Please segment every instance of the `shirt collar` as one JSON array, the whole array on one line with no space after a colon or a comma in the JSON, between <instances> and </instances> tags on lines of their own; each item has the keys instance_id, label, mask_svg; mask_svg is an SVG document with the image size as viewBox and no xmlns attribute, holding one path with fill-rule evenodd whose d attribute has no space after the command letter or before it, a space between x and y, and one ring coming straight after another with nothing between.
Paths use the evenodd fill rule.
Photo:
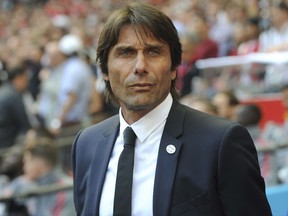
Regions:
<instances>
[{"instance_id":1,"label":"shirt collar","mask_svg":"<svg viewBox=\"0 0 288 216\"><path fill-rule=\"evenodd\" d=\"M172 105L173 100L171 94L169 93L165 100L161 103L155 108L140 119L136 122L131 125L130 125L135 133L138 139L142 142L159 126L162 122L166 120ZM120 121L120 135L122 135L126 127L130 126L129 125L125 120L123 117L121 111L121 107L119 111Z\"/></svg>"}]
</instances>

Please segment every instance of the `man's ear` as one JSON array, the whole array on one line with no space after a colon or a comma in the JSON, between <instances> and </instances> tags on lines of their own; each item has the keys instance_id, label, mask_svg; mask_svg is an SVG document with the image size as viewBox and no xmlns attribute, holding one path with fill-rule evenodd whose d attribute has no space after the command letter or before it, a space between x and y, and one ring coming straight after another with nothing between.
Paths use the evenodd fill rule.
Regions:
<instances>
[{"instance_id":1,"label":"man's ear","mask_svg":"<svg viewBox=\"0 0 288 216\"><path fill-rule=\"evenodd\" d=\"M171 70L171 80L175 80L177 77L177 73L179 72L175 69L173 70Z\"/></svg>"},{"instance_id":2,"label":"man's ear","mask_svg":"<svg viewBox=\"0 0 288 216\"><path fill-rule=\"evenodd\" d=\"M107 74L104 74L103 77L104 81L109 81L109 78Z\"/></svg>"}]
</instances>

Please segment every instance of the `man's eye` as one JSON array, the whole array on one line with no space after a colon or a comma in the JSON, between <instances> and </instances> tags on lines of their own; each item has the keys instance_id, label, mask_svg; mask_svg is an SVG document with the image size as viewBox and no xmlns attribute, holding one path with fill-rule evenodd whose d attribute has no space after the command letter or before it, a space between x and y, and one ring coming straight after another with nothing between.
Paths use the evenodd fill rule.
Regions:
<instances>
[{"instance_id":1,"label":"man's eye","mask_svg":"<svg viewBox=\"0 0 288 216\"><path fill-rule=\"evenodd\" d=\"M119 55L124 56L132 55L133 53L134 52L130 49L123 49L125 50L120 50L119 53Z\"/></svg>"},{"instance_id":2,"label":"man's eye","mask_svg":"<svg viewBox=\"0 0 288 216\"><path fill-rule=\"evenodd\" d=\"M156 55L160 54L160 50L158 49L151 49L151 51L150 49L148 53L152 55Z\"/></svg>"}]
</instances>

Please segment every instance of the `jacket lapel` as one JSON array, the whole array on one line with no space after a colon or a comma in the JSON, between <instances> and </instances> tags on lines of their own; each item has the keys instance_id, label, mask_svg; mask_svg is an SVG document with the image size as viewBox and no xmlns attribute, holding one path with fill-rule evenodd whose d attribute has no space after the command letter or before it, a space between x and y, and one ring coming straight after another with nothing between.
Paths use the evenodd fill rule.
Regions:
<instances>
[{"instance_id":1,"label":"jacket lapel","mask_svg":"<svg viewBox=\"0 0 288 216\"><path fill-rule=\"evenodd\" d=\"M99 139L96 151L90 168L98 168L94 170L91 170L88 184L90 185L86 188L94 188L94 190L88 191L89 195L88 196L90 200L88 209L87 213L93 215L99 215L100 200L104 181L106 172L110 157L119 129L119 116L111 123L111 127L108 128Z\"/></svg>"},{"instance_id":2,"label":"jacket lapel","mask_svg":"<svg viewBox=\"0 0 288 216\"><path fill-rule=\"evenodd\" d=\"M181 147L182 143L177 138L182 134L183 128L183 123L185 112L178 102L174 101L169 114L167 120L161 140L160 145L158 156L154 187L153 208L153 215L169 215L170 204L171 202L172 193L174 178L176 173L179 154ZM175 147L175 152L167 150L167 145L171 145Z\"/></svg>"}]
</instances>

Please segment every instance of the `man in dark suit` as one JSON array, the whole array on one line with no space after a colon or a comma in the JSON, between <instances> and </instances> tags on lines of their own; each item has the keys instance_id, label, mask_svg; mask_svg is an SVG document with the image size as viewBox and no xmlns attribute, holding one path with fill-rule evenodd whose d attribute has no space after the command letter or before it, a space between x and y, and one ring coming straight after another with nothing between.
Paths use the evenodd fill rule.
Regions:
<instances>
[{"instance_id":1,"label":"man in dark suit","mask_svg":"<svg viewBox=\"0 0 288 216\"><path fill-rule=\"evenodd\" d=\"M256 152L253 142L246 129L238 124L188 108L178 102L175 87L177 68L181 61L181 46L175 27L167 16L153 7L145 4L133 3L113 13L107 21L100 36L97 51L97 58L106 83L106 93L107 99L120 107L119 114L85 129L78 134L73 145L72 155L74 175L74 199L77 215L134 215L139 216L196 215L267 216L272 215L265 194L265 185L260 173ZM113 207L116 181L118 160L123 148L123 131L127 126L132 128L136 135L134 165L132 187L131 214L115 214Z\"/></svg>"},{"instance_id":2,"label":"man in dark suit","mask_svg":"<svg viewBox=\"0 0 288 216\"><path fill-rule=\"evenodd\" d=\"M18 138L26 135L27 131L32 127L30 122L28 116L23 100L24 100L24 93L27 89L28 83L28 74L26 69L21 65L8 68L8 75L9 79L0 89L0 148L6 148L10 147L16 143Z\"/></svg>"}]
</instances>

